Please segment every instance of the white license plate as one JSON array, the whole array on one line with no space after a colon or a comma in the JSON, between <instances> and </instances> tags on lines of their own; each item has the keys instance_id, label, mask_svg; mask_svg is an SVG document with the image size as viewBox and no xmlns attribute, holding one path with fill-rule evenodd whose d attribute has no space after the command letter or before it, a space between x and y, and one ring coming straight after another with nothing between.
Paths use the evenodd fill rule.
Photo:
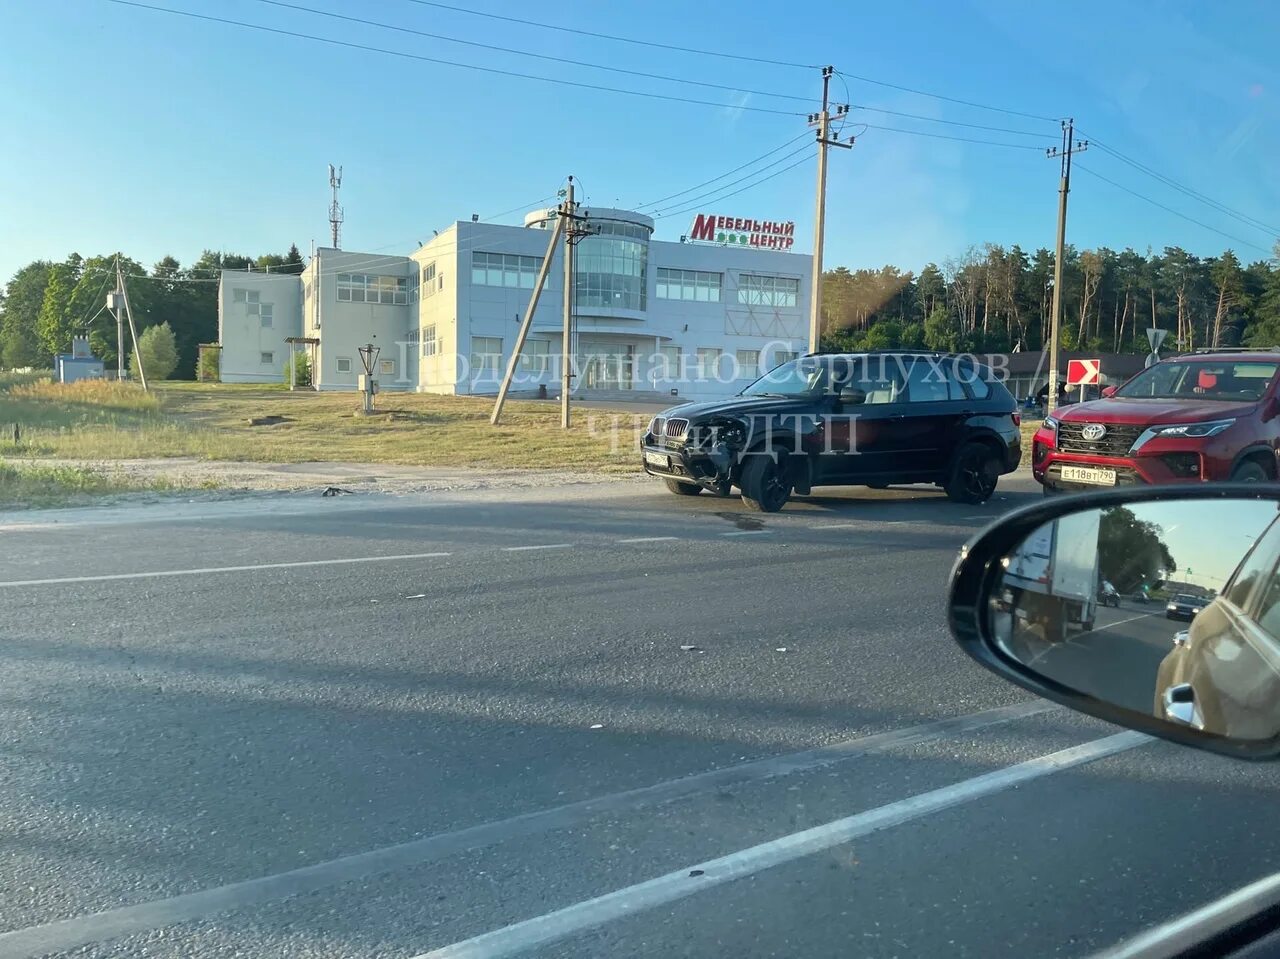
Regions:
<instances>
[{"instance_id":1,"label":"white license plate","mask_svg":"<svg viewBox=\"0 0 1280 959\"><path fill-rule=\"evenodd\" d=\"M1111 469L1064 466L1061 472L1061 477L1064 481L1085 483L1093 485L1108 486L1116 486L1116 471Z\"/></svg>"},{"instance_id":2,"label":"white license plate","mask_svg":"<svg viewBox=\"0 0 1280 959\"><path fill-rule=\"evenodd\" d=\"M662 454L649 451L645 451L643 455L644 460L647 464L659 467L665 470L670 468L669 458L666 454Z\"/></svg>"}]
</instances>

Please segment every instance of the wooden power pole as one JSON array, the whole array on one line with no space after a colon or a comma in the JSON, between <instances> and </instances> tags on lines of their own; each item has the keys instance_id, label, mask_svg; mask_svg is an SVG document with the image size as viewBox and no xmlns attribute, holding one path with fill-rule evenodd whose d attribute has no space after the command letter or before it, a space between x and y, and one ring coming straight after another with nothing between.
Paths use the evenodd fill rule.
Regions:
<instances>
[{"instance_id":1,"label":"wooden power pole","mask_svg":"<svg viewBox=\"0 0 1280 959\"><path fill-rule=\"evenodd\" d=\"M1062 146L1048 149L1045 154L1051 158L1060 158L1061 164L1057 232L1054 272L1054 283L1050 329L1049 382L1046 406L1046 415L1053 413L1057 407L1058 391L1060 331L1063 302L1063 284L1067 207L1070 184L1071 158L1073 154L1087 149L1087 141L1074 141L1073 119L1069 118L1062 122L1063 137Z\"/></svg>"}]
</instances>

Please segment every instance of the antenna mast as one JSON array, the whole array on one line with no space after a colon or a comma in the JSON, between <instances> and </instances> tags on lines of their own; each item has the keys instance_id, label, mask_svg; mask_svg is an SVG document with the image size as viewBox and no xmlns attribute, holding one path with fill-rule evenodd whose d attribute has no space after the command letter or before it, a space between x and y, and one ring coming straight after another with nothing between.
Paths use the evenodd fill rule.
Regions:
<instances>
[{"instance_id":1,"label":"antenna mast","mask_svg":"<svg viewBox=\"0 0 1280 959\"><path fill-rule=\"evenodd\" d=\"M332 237L332 245L334 249L340 249L340 231L344 218L344 213L338 198L342 180L342 167L340 166L335 170L334 166L329 164L329 180L332 191L332 200L329 215Z\"/></svg>"}]
</instances>

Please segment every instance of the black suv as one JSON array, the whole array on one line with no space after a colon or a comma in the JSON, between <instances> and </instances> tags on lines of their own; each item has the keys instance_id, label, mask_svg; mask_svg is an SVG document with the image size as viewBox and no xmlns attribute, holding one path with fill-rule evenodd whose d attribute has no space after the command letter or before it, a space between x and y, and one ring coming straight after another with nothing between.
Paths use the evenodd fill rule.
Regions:
<instances>
[{"instance_id":1,"label":"black suv","mask_svg":"<svg viewBox=\"0 0 1280 959\"><path fill-rule=\"evenodd\" d=\"M793 491L804 494L821 485L863 485L878 489L894 483L933 483L943 488L954 502L982 503L993 494L998 476L1016 470L1021 456L1020 418L1014 398L985 368L968 357L937 353L890 351L853 354L808 355L775 368L736 396L720 401L687 403L654 417L640 441L645 472L663 478L671 492L693 496L705 489L726 497L736 485L746 505L769 513L782 508Z\"/></svg>"}]
</instances>

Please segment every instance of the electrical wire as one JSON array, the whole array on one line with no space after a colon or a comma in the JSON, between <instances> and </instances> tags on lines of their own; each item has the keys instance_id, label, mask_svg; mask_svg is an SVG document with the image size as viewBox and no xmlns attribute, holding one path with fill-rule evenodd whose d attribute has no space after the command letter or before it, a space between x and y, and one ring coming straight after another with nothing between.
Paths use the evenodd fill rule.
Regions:
<instances>
[{"instance_id":1,"label":"electrical wire","mask_svg":"<svg viewBox=\"0 0 1280 959\"><path fill-rule=\"evenodd\" d=\"M810 156L803 157L797 161L760 179L746 185L732 192L719 196L707 198L686 208L654 216L654 219L680 215L691 212L709 203L718 202L737 195L775 178L807 162L814 157Z\"/></svg>"},{"instance_id":2,"label":"electrical wire","mask_svg":"<svg viewBox=\"0 0 1280 959\"><path fill-rule=\"evenodd\" d=\"M1162 174L1100 141L1080 131L1082 136L1089 140L1089 146L1094 146L1124 163L1186 195L1250 227L1267 233L1274 237L1280 237L1280 228L1266 223L1249 215L1233 209L1208 196L1182 184Z\"/></svg>"},{"instance_id":3,"label":"electrical wire","mask_svg":"<svg viewBox=\"0 0 1280 959\"><path fill-rule=\"evenodd\" d=\"M256 0L264 4L330 18L473 47L580 67L603 70L626 75L686 85L692 85L739 93L812 103L815 97L802 96L750 89L724 84L666 75L600 64L464 39L425 31L402 25L381 22L327 11L279 0Z\"/></svg>"},{"instance_id":4,"label":"electrical wire","mask_svg":"<svg viewBox=\"0 0 1280 959\"><path fill-rule=\"evenodd\" d=\"M635 209L639 211L649 207L655 207L669 200L694 191L747 168L790 146L803 138L808 138L812 135L806 131L762 155L720 175L686 189L659 199L640 204Z\"/></svg>"},{"instance_id":5,"label":"electrical wire","mask_svg":"<svg viewBox=\"0 0 1280 959\"><path fill-rule=\"evenodd\" d=\"M1019 149L1033 150L1041 153L1044 147L1027 144L1013 143L935 133L897 128L873 124L864 123L860 124L867 129L898 133L963 142Z\"/></svg>"},{"instance_id":6,"label":"electrical wire","mask_svg":"<svg viewBox=\"0 0 1280 959\"><path fill-rule=\"evenodd\" d=\"M1055 123L1059 122L1060 118L1040 115L996 106L975 101L952 97L868 77L845 73L837 70L836 73L853 80L956 104L1025 118Z\"/></svg>"},{"instance_id":7,"label":"electrical wire","mask_svg":"<svg viewBox=\"0 0 1280 959\"><path fill-rule=\"evenodd\" d=\"M790 159L803 152L808 152L811 148L808 143L772 162L737 179L724 184L701 196L685 199L653 211L650 215L656 218L664 214L667 210L690 203L700 204L705 198L726 188L737 184Z\"/></svg>"},{"instance_id":8,"label":"electrical wire","mask_svg":"<svg viewBox=\"0 0 1280 959\"><path fill-rule=\"evenodd\" d=\"M1078 169L1131 195L1178 217L1242 245L1257 249L1269 255L1273 252L1249 241L1225 232L1201 221L1193 218L1104 176L1076 161L1073 169Z\"/></svg>"},{"instance_id":9,"label":"electrical wire","mask_svg":"<svg viewBox=\"0 0 1280 959\"><path fill-rule=\"evenodd\" d=\"M943 119L860 104L853 104L850 109L861 110L917 120L987 131L1038 138L1043 139L1047 134L1017 129L993 126Z\"/></svg>"},{"instance_id":10,"label":"electrical wire","mask_svg":"<svg viewBox=\"0 0 1280 959\"><path fill-rule=\"evenodd\" d=\"M496 20L612 41L693 54L703 57L714 57L746 62L802 69L821 69L821 65L799 63L730 53L703 48L692 48L630 37L601 33L460 7L432 0L407 0L412 3Z\"/></svg>"},{"instance_id":11,"label":"electrical wire","mask_svg":"<svg viewBox=\"0 0 1280 959\"><path fill-rule=\"evenodd\" d=\"M520 79L532 80L572 87L666 101L714 107L719 109L740 110L787 116L804 116L801 112L746 105L740 105L590 83L537 75L433 57L278 28L250 22L174 9L131 0L105 0L113 4L238 27L357 50Z\"/></svg>"}]
</instances>

